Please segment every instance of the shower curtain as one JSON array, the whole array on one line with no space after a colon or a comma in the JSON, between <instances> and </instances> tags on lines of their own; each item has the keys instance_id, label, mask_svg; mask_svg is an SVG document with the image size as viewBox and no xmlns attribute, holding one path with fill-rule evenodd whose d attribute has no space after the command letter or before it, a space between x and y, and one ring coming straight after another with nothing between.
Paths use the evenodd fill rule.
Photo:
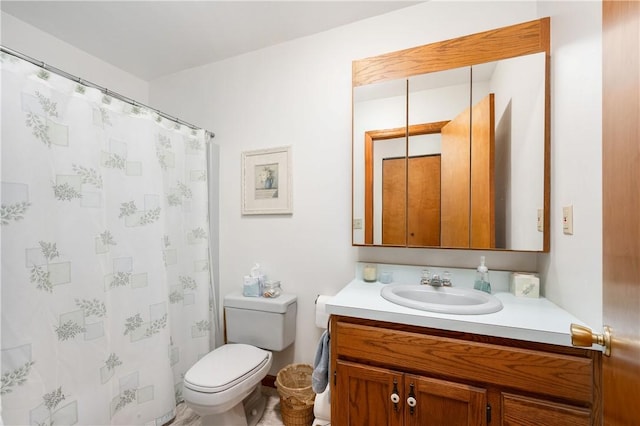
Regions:
<instances>
[{"instance_id":1,"label":"shower curtain","mask_svg":"<svg viewBox=\"0 0 640 426\"><path fill-rule=\"evenodd\" d=\"M127 103L5 53L0 60L2 84L1 237L1 414L4 424L56 425L163 424L174 418L176 403L181 400L181 382L186 370L210 349L216 308L210 273L206 141L204 131L181 126L144 107Z\"/></svg>"}]
</instances>

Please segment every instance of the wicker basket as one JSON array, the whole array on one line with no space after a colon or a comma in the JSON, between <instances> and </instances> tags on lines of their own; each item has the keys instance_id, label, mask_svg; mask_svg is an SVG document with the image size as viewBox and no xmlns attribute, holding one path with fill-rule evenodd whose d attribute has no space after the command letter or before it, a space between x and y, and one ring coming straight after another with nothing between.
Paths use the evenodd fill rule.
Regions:
<instances>
[{"instance_id":1,"label":"wicker basket","mask_svg":"<svg viewBox=\"0 0 640 426\"><path fill-rule=\"evenodd\" d=\"M292 364L285 367L278 372L276 380L276 385L280 398L280 407L283 422L285 426L310 426L314 419L313 412L315 396L311 386L311 377L313 369L310 365L304 364Z\"/></svg>"}]
</instances>

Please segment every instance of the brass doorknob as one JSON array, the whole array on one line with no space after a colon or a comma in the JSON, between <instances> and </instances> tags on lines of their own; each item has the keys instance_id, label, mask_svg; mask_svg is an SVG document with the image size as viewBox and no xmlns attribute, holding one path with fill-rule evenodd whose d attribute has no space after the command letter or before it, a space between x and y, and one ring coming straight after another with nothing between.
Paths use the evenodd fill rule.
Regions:
<instances>
[{"instance_id":1,"label":"brass doorknob","mask_svg":"<svg viewBox=\"0 0 640 426\"><path fill-rule=\"evenodd\" d=\"M571 324L570 328L571 334L571 342L573 346L584 347L590 347L594 344L596 344L604 347L604 356L610 356L611 348L611 330L609 326L604 326L603 334L592 333L592 330L584 326L576 324Z\"/></svg>"}]
</instances>

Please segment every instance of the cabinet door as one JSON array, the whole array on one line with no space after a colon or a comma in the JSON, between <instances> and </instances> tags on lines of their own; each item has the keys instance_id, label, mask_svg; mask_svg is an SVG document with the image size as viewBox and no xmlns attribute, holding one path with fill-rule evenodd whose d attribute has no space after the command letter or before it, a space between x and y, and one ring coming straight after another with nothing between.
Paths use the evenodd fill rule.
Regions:
<instances>
[{"instance_id":1,"label":"cabinet door","mask_svg":"<svg viewBox=\"0 0 640 426\"><path fill-rule=\"evenodd\" d=\"M468 425L486 426L486 407L487 403L486 390L467 385L435 379L411 375L405 375L405 392L406 397L405 412L405 426L464 426ZM413 403L408 400L412 395L415 399L415 405L412 409Z\"/></svg>"},{"instance_id":2,"label":"cabinet door","mask_svg":"<svg viewBox=\"0 0 640 426\"><path fill-rule=\"evenodd\" d=\"M336 426L402 426L402 406L404 399L402 393L402 386L403 374L385 369L351 363L337 360L337 379L335 393L340 396L332 399L337 403L336 410L332 414L332 424ZM398 403L396 404L391 400L395 389L398 396Z\"/></svg>"},{"instance_id":3,"label":"cabinet door","mask_svg":"<svg viewBox=\"0 0 640 426\"><path fill-rule=\"evenodd\" d=\"M582 408L526 397L504 393L502 395L502 425L507 426L534 426L543 425L566 426L586 426L591 425L591 415L589 410Z\"/></svg>"}]
</instances>

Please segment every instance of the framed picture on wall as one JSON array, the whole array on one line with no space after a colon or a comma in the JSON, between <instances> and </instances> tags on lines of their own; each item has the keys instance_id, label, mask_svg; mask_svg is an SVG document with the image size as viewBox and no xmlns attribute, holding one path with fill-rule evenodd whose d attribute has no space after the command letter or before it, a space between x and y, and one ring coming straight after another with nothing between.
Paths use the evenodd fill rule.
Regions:
<instances>
[{"instance_id":1,"label":"framed picture on wall","mask_svg":"<svg viewBox=\"0 0 640 426\"><path fill-rule=\"evenodd\" d=\"M242 152L242 215L283 214L292 214L292 187L291 164L291 146Z\"/></svg>"}]
</instances>

